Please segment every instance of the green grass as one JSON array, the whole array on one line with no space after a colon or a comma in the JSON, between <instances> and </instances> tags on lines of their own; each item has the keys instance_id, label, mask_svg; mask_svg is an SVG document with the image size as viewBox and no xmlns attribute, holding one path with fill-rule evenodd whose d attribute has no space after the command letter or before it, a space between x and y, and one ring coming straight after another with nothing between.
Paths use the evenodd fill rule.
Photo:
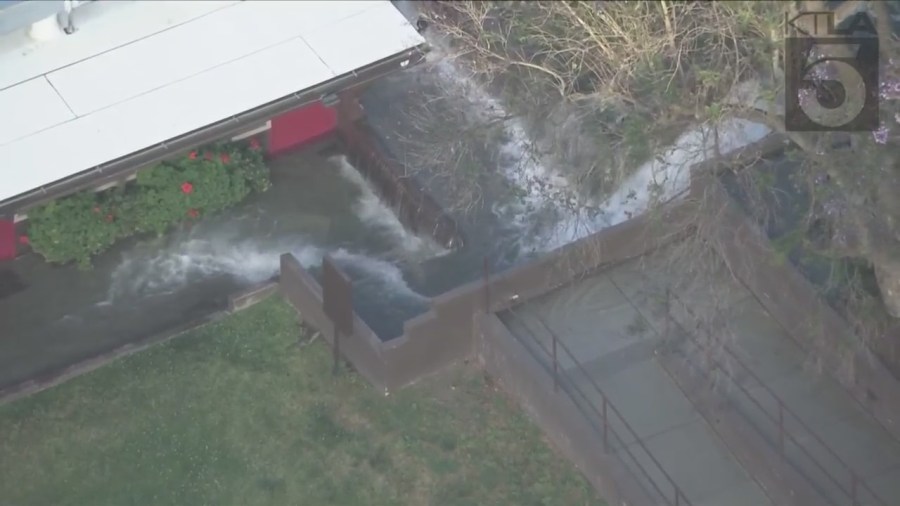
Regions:
<instances>
[{"instance_id":1,"label":"green grass","mask_svg":"<svg viewBox=\"0 0 900 506\"><path fill-rule=\"evenodd\" d=\"M350 371L332 378L329 349L319 342L305 347L297 345L301 330L293 309L275 297L235 316L111 364L52 389L0 407L0 504L21 506L308 505L372 506L387 505L568 505L603 504L576 470L548 447L537 428L507 398L486 383L478 370L463 365L385 398Z\"/></svg>"}]
</instances>

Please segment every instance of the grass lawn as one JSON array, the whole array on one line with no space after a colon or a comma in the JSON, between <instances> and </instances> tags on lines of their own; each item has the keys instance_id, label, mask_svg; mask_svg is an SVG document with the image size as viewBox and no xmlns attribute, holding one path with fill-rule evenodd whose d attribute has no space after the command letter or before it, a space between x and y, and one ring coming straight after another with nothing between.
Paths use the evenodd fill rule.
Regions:
<instances>
[{"instance_id":1,"label":"grass lawn","mask_svg":"<svg viewBox=\"0 0 900 506\"><path fill-rule=\"evenodd\" d=\"M576 470L548 447L537 428L503 394L486 384L480 371L464 365L385 398L352 372L331 377L330 350L320 342L304 347L298 346L299 326L294 311L278 298L272 298L233 317L119 361L34 396L0 406L0 505L31 506L282 505L286 506L473 505L570 505L603 504Z\"/></svg>"}]
</instances>

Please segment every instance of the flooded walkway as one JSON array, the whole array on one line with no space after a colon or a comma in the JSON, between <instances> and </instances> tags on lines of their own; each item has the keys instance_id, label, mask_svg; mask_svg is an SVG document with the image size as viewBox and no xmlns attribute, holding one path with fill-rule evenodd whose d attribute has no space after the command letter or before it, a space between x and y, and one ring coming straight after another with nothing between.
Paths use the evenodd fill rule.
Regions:
<instances>
[{"instance_id":1,"label":"flooded walkway","mask_svg":"<svg viewBox=\"0 0 900 506\"><path fill-rule=\"evenodd\" d=\"M179 229L161 238L125 242L96 257L92 271L80 271L73 266L51 266L36 255L28 255L4 266L23 286L0 298L0 389L48 373L115 348L185 324L226 307L228 295L274 277L278 271L280 254L291 252L315 273L323 255L329 251L355 281L358 312L381 337L392 337L402 332L402 320L426 310L427 299L407 283L406 278L428 284L421 274L425 261L447 253L430 239L419 238L405 230L389 207L385 206L360 174L341 157L329 153L300 152L280 158L271 164L272 188L219 215L205 218L191 228Z\"/></svg>"}]
</instances>

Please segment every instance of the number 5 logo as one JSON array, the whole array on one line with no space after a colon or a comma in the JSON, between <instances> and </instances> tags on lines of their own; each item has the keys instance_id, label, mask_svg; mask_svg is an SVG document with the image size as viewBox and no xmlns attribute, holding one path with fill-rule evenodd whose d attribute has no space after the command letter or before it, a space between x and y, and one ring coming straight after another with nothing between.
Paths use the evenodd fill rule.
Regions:
<instances>
[{"instance_id":1,"label":"number 5 logo","mask_svg":"<svg viewBox=\"0 0 900 506\"><path fill-rule=\"evenodd\" d=\"M786 38L785 57L785 128L790 131L874 131L878 126L878 78L879 70L877 37L853 37L831 36Z\"/></svg>"},{"instance_id":2,"label":"number 5 logo","mask_svg":"<svg viewBox=\"0 0 900 506\"><path fill-rule=\"evenodd\" d=\"M866 81L855 65L860 49L860 44L825 44L817 43L809 46L798 91L803 96L798 99L798 106L808 118L822 127L829 129L835 129L848 125L864 111L867 102Z\"/></svg>"}]
</instances>

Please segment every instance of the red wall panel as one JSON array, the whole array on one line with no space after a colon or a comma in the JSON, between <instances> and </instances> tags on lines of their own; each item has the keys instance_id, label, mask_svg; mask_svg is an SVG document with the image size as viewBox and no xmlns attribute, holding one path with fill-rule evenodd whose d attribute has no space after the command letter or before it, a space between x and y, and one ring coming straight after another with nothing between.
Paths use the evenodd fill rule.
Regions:
<instances>
[{"instance_id":1,"label":"red wall panel","mask_svg":"<svg viewBox=\"0 0 900 506\"><path fill-rule=\"evenodd\" d=\"M15 225L12 220L4 220L0 219L0 261L5 260L10 260L16 258L17 248L17 239Z\"/></svg>"},{"instance_id":2,"label":"red wall panel","mask_svg":"<svg viewBox=\"0 0 900 506\"><path fill-rule=\"evenodd\" d=\"M335 130L337 126L337 113L336 109L324 106L319 101L276 117L271 120L271 128L268 141L268 154L273 155L280 154L292 149L301 147L305 144L315 141Z\"/></svg>"}]
</instances>

